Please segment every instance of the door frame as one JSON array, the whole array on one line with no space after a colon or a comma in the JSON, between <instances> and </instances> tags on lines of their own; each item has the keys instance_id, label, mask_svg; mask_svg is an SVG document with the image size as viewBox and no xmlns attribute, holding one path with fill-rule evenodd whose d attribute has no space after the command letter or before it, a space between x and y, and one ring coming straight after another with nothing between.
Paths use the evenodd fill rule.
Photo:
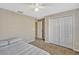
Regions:
<instances>
[{"instance_id":1,"label":"door frame","mask_svg":"<svg viewBox=\"0 0 79 59\"><path fill-rule=\"evenodd\" d=\"M43 39L41 40L45 41L45 18L37 20L36 19L35 26L35 39ZM42 22L42 38L38 38L37 36L38 32L38 22Z\"/></svg>"}]
</instances>

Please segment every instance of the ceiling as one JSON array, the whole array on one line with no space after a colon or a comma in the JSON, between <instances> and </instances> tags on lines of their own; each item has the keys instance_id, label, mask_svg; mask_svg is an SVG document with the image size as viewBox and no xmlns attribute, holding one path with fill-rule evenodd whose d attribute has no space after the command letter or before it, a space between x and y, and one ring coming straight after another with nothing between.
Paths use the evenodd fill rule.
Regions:
<instances>
[{"instance_id":1,"label":"ceiling","mask_svg":"<svg viewBox=\"0 0 79 59\"><path fill-rule=\"evenodd\" d=\"M48 15L49 15L61 12L74 9L79 8L79 4L77 3L41 3L39 4L45 8L39 8L39 11L37 12L35 12L33 7L31 7L32 5L32 3L0 3L0 8L2 8L10 10L15 12L24 14L25 15L34 17L38 19L40 19Z\"/></svg>"}]
</instances>

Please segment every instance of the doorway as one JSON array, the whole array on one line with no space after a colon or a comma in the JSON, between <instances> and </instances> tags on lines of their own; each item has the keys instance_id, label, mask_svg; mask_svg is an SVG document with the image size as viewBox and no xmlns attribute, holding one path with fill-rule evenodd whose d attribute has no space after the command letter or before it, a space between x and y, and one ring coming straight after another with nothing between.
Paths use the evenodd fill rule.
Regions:
<instances>
[{"instance_id":1,"label":"doorway","mask_svg":"<svg viewBox=\"0 0 79 59\"><path fill-rule=\"evenodd\" d=\"M44 41L45 41L45 19L43 18L44 19L37 20L35 23L35 39L40 39Z\"/></svg>"}]
</instances>

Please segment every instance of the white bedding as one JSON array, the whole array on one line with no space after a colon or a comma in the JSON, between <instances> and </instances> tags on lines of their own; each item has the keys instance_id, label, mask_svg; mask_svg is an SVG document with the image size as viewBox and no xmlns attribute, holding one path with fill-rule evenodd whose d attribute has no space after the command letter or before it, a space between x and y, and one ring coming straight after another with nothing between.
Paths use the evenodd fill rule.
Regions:
<instances>
[{"instance_id":1,"label":"white bedding","mask_svg":"<svg viewBox=\"0 0 79 59\"><path fill-rule=\"evenodd\" d=\"M0 47L0 55L48 55L49 53L43 50L32 45L24 42L25 41L19 41L17 42L16 42L12 44L8 45L4 47Z\"/></svg>"}]
</instances>

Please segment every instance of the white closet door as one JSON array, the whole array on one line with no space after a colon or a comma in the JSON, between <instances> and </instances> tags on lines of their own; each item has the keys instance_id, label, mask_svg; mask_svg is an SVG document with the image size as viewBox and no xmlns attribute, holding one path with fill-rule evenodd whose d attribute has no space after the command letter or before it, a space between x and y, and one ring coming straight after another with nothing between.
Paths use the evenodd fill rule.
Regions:
<instances>
[{"instance_id":1,"label":"white closet door","mask_svg":"<svg viewBox=\"0 0 79 59\"><path fill-rule=\"evenodd\" d=\"M58 25L58 21L56 20L54 20L50 19L49 22L49 42L56 44L59 44L58 31L58 27L57 29Z\"/></svg>"},{"instance_id":2,"label":"white closet door","mask_svg":"<svg viewBox=\"0 0 79 59\"><path fill-rule=\"evenodd\" d=\"M59 22L60 30L60 35L59 33L60 38L59 43L60 41L60 45L65 46L64 41L65 41L65 37L64 28L64 19L63 18L59 18Z\"/></svg>"},{"instance_id":3,"label":"white closet door","mask_svg":"<svg viewBox=\"0 0 79 59\"><path fill-rule=\"evenodd\" d=\"M56 24L56 29L54 28L56 30L56 34L55 37L56 37L56 39L54 39L56 43L57 42L57 45L59 45L61 43L59 42L60 41L60 36L59 35L60 35L60 22L59 22L59 19L55 19L56 23L55 24ZM53 32L54 32L54 31ZM54 34L54 33L53 34Z\"/></svg>"},{"instance_id":4,"label":"white closet door","mask_svg":"<svg viewBox=\"0 0 79 59\"><path fill-rule=\"evenodd\" d=\"M72 16L67 16L69 17L63 17L52 19L49 20L49 41L52 43L66 47L71 48L72 48L73 44L73 43L72 40L73 42L72 37L72 28L73 30L72 25L72 19L73 21Z\"/></svg>"},{"instance_id":5,"label":"white closet door","mask_svg":"<svg viewBox=\"0 0 79 59\"><path fill-rule=\"evenodd\" d=\"M64 35L65 38L64 39L65 43L64 41L65 46L69 48L73 48L73 37L72 39L73 32L72 34L73 30L72 32L73 27L72 24L73 20L72 16L68 16L70 17L65 17L64 24L64 31L65 37Z\"/></svg>"},{"instance_id":6,"label":"white closet door","mask_svg":"<svg viewBox=\"0 0 79 59\"><path fill-rule=\"evenodd\" d=\"M73 46L72 33L72 28L73 30L72 23L72 19L73 21L72 16L66 16L68 17L63 17L59 19L60 25L60 36L59 34L60 38L60 45L68 48L72 48Z\"/></svg>"},{"instance_id":7,"label":"white closet door","mask_svg":"<svg viewBox=\"0 0 79 59\"><path fill-rule=\"evenodd\" d=\"M47 40L51 43L56 43L54 42L55 40L53 39L56 39L55 36L56 33L54 32L56 32L55 28L56 30L56 25L55 21L54 21L51 19L49 19L49 40ZM54 34L54 33L55 33L55 34Z\"/></svg>"}]
</instances>

